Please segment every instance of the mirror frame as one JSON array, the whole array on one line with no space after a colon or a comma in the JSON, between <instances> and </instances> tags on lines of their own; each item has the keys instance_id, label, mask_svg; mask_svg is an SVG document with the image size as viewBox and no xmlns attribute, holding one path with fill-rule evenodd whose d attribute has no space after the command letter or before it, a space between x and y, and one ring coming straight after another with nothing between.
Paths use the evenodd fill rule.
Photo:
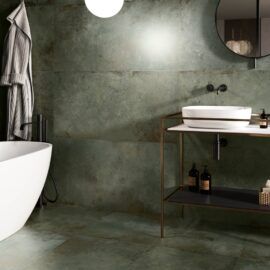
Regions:
<instances>
[{"instance_id":1,"label":"mirror frame","mask_svg":"<svg viewBox=\"0 0 270 270\"><path fill-rule=\"evenodd\" d=\"M239 54L236 53L229 48L227 46L220 35L219 30L218 32L217 21L217 17L218 9L220 5L221 1L225 1L223 0L219 0L216 8L215 15L215 25L216 31L221 42L222 42L223 46L225 46L227 50L234 54L235 55L240 56L238 57L242 57L246 59L259 59L270 56L270 47L269 50L269 54L257 57L251 56L247 56ZM236 1L238 0L234 0Z\"/></svg>"}]
</instances>

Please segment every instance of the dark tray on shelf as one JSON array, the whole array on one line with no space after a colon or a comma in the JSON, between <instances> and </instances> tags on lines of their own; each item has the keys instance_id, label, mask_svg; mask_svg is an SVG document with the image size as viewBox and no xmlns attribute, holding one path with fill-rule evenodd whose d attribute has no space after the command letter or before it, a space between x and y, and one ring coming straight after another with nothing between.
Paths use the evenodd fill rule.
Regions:
<instances>
[{"instance_id":1,"label":"dark tray on shelf","mask_svg":"<svg viewBox=\"0 0 270 270\"><path fill-rule=\"evenodd\" d=\"M214 207L232 209L244 210L249 211L253 211L270 212L270 206L263 206L259 205L259 192L255 190L240 189L221 187L212 187L212 195L204 195L199 193L195 193L191 192L186 189L177 191L173 194L166 200L167 202L178 203L185 205L193 205L209 207Z\"/></svg>"}]
</instances>

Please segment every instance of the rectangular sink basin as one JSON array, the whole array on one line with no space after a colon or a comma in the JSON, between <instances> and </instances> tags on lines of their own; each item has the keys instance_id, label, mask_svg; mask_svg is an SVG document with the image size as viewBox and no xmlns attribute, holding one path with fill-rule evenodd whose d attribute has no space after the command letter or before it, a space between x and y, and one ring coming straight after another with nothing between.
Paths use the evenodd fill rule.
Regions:
<instances>
[{"instance_id":1,"label":"rectangular sink basin","mask_svg":"<svg viewBox=\"0 0 270 270\"><path fill-rule=\"evenodd\" d=\"M232 119L247 120L245 121L236 121L214 120L202 120L196 119L192 120L184 119L184 124L190 127L195 128L199 128L222 129L229 129L245 127L249 125L252 113L252 108L248 107L228 106L189 106L182 108L182 113L183 117L194 118L207 118L228 119Z\"/></svg>"}]
</instances>

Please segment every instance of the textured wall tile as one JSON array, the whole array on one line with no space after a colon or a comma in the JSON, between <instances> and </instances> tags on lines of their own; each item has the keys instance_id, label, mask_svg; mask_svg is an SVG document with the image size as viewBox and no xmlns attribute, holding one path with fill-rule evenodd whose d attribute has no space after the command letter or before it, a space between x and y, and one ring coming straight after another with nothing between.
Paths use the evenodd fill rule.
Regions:
<instances>
[{"instance_id":1,"label":"textured wall tile","mask_svg":"<svg viewBox=\"0 0 270 270\"><path fill-rule=\"evenodd\" d=\"M31 6L26 9L29 15L29 20L31 27L32 38L33 44L33 68L34 72L37 71L52 71L54 66L54 29L55 27L54 22L55 12L53 8L48 6Z\"/></svg>"},{"instance_id":2,"label":"textured wall tile","mask_svg":"<svg viewBox=\"0 0 270 270\"><path fill-rule=\"evenodd\" d=\"M47 129L48 140L51 142L53 139L55 133L54 130L54 110L53 101L54 97L53 96L58 86L58 76L53 72L39 72L35 71L33 75L35 94L35 98L34 115L35 119L37 114L42 114L47 118L48 122L48 131ZM34 125L34 130L35 128L35 123Z\"/></svg>"},{"instance_id":3,"label":"textured wall tile","mask_svg":"<svg viewBox=\"0 0 270 270\"><path fill-rule=\"evenodd\" d=\"M54 93L54 100L51 101L55 104L54 116L55 118L55 132L57 136L81 137L106 139L119 141L123 140L128 141L139 141L137 140L156 141L159 139L159 118L163 113L176 110L178 106L175 105L177 73L124 73L120 72L108 73L86 73L75 73L69 76L65 73L59 73L59 84Z\"/></svg>"},{"instance_id":4,"label":"textured wall tile","mask_svg":"<svg viewBox=\"0 0 270 270\"><path fill-rule=\"evenodd\" d=\"M54 70L61 71L65 70L80 71L84 71L88 70L92 71L96 70L96 64L98 56L98 49L97 38L99 25L96 21L95 17L88 14L90 14L86 7L67 5L69 6L63 6L55 7L57 15L55 19L55 65Z\"/></svg>"},{"instance_id":5,"label":"textured wall tile","mask_svg":"<svg viewBox=\"0 0 270 270\"><path fill-rule=\"evenodd\" d=\"M139 1L126 2L121 12L116 16L105 20L93 16L84 5L74 5L61 6L57 8L56 25L56 66L57 70L92 71L153 70L159 69L176 70L222 69L225 67L229 69L244 69L248 67L249 60L238 57L229 52L219 40L216 32L214 18L217 1L178 1L174 0L168 1Z\"/></svg>"},{"instance_id":6,"label":"textured wall tile","mask_svg":"<svg viewBox=\"0 0 270 270\"><path fill-rule=\"evenodd\" d=\"M69 203L74 202L89 206L105 209L117 209L123 211L155 211L159 211L159 158L159 148L158 144L152 143L113 143L106 141L56 138L54 142L55 146L54 153L54 174L58 182L61 196L61 201ZM174 145L167 145L166 150L166 154L169 158L166 164L167 187L171 187L175 185L176 179L175 167L176 163L172 157L176 157L176 149Z\"/></svg>"}]
</instances>

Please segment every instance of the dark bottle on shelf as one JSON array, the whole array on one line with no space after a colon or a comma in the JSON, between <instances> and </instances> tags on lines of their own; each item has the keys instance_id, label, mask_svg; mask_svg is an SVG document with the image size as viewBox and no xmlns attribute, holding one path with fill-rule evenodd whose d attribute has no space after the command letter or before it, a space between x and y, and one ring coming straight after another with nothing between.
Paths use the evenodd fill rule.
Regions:
<instances>
[{"instance_id":1,"label":"dark bottle on shelf","mask_svg":"<svg viewBox=\"0 0 270 270\"><path fill-rule=\"evenodd\" d=\"M207 166L204 167L204 171L201 175L200 188L200 193L205 194L211 194L212 186L212 182L211 175L208 170L207 167Z\"/></svg>"},{"instance_id":2,"label":"dark bottle on shelf","mask_svg":"<svg viewBox=\"0 0 270 270\"><path fill-rule=\"evenodd\" d=\"M199 172L196 168L196 164L194 162L192 168L189 172L188 185L190 191L195 192L199 192Z\"/></svg>"},{"instance_id":3,"label":"dark bottle on shelf","mask_svg":"<svg viewBox=\"0 0 270 270\"><path fill-rule=\"evenodd\" d=\"M262 109L262 114L260 116L260 128L268 128L268 116L265 112L265 109Z\"/></svg>"}]
</instances>

